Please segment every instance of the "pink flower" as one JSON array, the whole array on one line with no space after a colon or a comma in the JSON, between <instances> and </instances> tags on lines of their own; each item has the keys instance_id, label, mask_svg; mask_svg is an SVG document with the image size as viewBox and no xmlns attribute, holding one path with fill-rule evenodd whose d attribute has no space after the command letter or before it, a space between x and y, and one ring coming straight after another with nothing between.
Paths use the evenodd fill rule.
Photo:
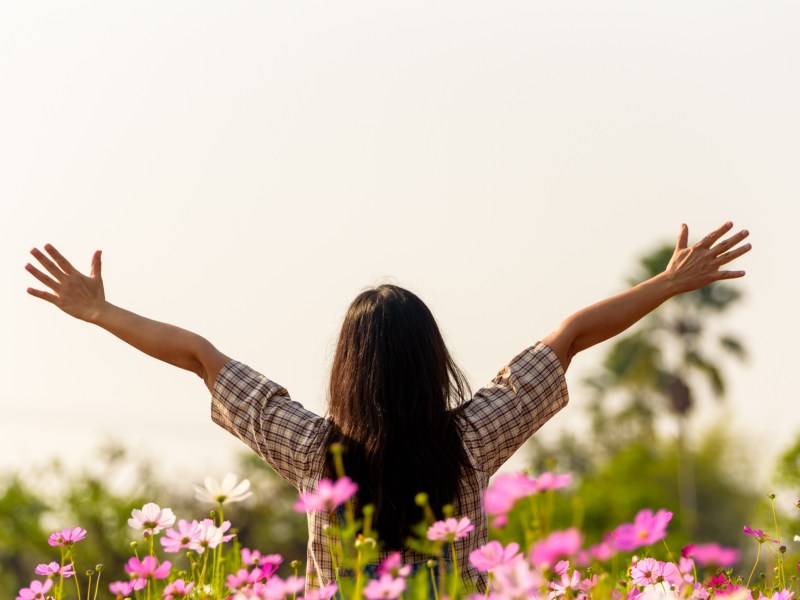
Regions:
<instances>
[{"instance_id":1,"label":"pink flower","mask_svg":"<svg viewBox=\"0 0 800 600\"><path fill-rule=\"evenodd\" d=\"M645 586L658 583L663 580L663 563L649 557L638 561L632 568L630 574L632 582L639 586Z\"/></svg>"},{"instance_id":2,"label":"pink flower","mask_svg":"<svg viewBox=\"0 0 800 600\"><path fill-rule=\"evenodd\" d=\"M318 484L315 492L300 492L300 498L294 505L295 510L300 512L333 511L352 497L357 491L357 486L352 480L347 477L341 477L334 482L327 479L321 479Z\"/></svg>"},{"instance_id":3,"label":"pink flower","mask_svg":"<svg viewBox=\"0 0 800 600\"><path fill-rule=\"evenodd\" d=\"M536 567L541 569L551 567L561 558L568 557L574 554L580 549L582 542L582 537L579 531L575 528L571 528L563 531L554 531L546 538L534 544L530 553L530 562Z\"/></svg>"},{"instance_id":4,"label":"pink flower","mask_svg":"<svg viewBox=\"0 0 800 600\"><path fill-rule=\"evenodd\" d=\"M137 509L132 510L132 518L128 519L128 525L133 529L142 530L143 536L156 535L164 529L172 526L175 522L176 518L172 510L168 508L162 509L155 503L146 503L141 510Z\"/></svg>"},{"instance_id":5,"label":"pink flower","mask_svg":"<svg viewBox=\"0 0 800 600\"><path fill-rule=\"evenodd\" d=\"M493 526L501 526L505 524L507 514L518 500L537 491L537 482L523 473L499 475L495 478L492 485L487 489L484 495L484 502L486 510L488 516L493 517Z\"/></svg>"},{"instance_id":6,"label":"pink flower","mask_svg":"<svg viewBox=\"0 0 800 600\"><path fill-rule=\"evenodd\" d=\"M784 589L777 592L771 596L769 600L792 600L794 593L786 589Z\"/></svg>"},{"instance_id":7,"label":"pink flower","mask_svg":"<svg viewBox=\"0 0 800 600\"><path fill-rule=\"evenodd\" d=\"M256 550L251 550L248 548L242 548L240 552L241 557L241 561L244 566L253 566L258 565L261 559L261 555L260 551Z\"/></svg>"},{"instance_id":8,"label":"pink flower","mask_svg":"<svg viewBox=\"0 0 800 600\"><path fill-rule=\"evenodd\" d=\"M199 522L195 520L189 522L183 519L178 521L177 530L173 529L167 529L164 536L160 541L165 551L171 553L176 553L187 548L191 548L192 544L198 541L201 536L201 530Z\"/></svg>"},{"instance_id":9,"label":"pink flower","mask_svg":"<svg viewBox=\"0 0 800 600\"><path fill-rule=\"evenodd\" d=\"M624 552L631 551L644 546L648 546L663 539L666 535L666 527L674 513L661 509L654 514L650 509L644 509L637 514L633 524L627 523L621 525L613 532L612 543L616 549Z\"/></svg>"},{"instance_id":10,"label":"pink flower","mask_svg":"<svg viewBox=\"0 0 800 600\"><path fill-rule=\"evenodd\" d=\"M550 472L544 472L535 479L536 489L539 492L558 489L565 487L572 481L572 476L568 474L556 475Z\"/></svg>"},{"instance_id":11,"label":"pink flower","mask_svg":"<svg viewBox=\"0 0 800 600\"><path fill-rule=\"evenodd\" d=\"M137 578L129 581L120 581L109 583L109 591L118 598L130 597L133 591L143 589L146 585L146 580Z\"/></svg>"},{"instance_id":12,"label":"pink flower","mask_svg":"<svg viewBox=\"0 0 800 600\"><path fill-rule=\"evenodd\" d=\"M177 579L166 586L163 593L164 600L174 600L188 596L194 586L194 582L185 583L183 579Z\"/></svg>"},{"instance_id":13,"label":"pink flower","mask_svg":"<svg viewBox=\"0 0 800 600\"><path fill-rule=\"evenodd\" d=\"M559 582L551 582L550 586L553 591L553 595L556 597L561 597L571 591L581 591L581 579L578 571L573 571L571 576L566 573L561 574L561 578Z\"/></svg>"},{"instance_id":14,"label":"pink flower","mask_svg":"<svg viewBox=\"0 0 800 600\"><path fill-rule=\"evenodd\" d=\"M474 530L474 526L468 517L462 517L461 519L449 518L445 520L435 522L429 528L427 532L428 539L432 541L446 541L450 542L467 536L470 532Z\"/></svg>"},{"instance_id":15,"label":"pink flower","mask_svg":"<svg viewBox=\"0 0 800 600\"><path fill-rule=\"evenodd\" d=\"M66 528L51 534L48 539L48 544L51 546L69 546L76 542L85 538L87 531L80 527L76 527L72 529Z\"/></svg>"},{"instance_id":16,"label":"pink flower","mask_svg":"<svg viewBox=\"0 0 800 600\"><path fill-rule=\"evenodd\" d=\"M230 528L232 524L228 521L224 521L220 526L216 526L214 522L210 519L205 519L197 525L201 533L197 539L190 543L189 548L201 554L207 549L211 549L215 548L220 544L228 541L234 537L234 534L224 535Z\"/></svg>"},{"instance_id":17,"label":"pink flower","mask_svg":"<svg viewBox=\"0 0 800 600\"><path fill-rule=\"evenodd\" d=\"M47 579L44 583L37 580L32 581L29 587L20 589L16 600L44 600L48 591L53 587L53 579Z\"/></svg>"},{"instance_id":18,"label":"pink flower","mask_svg":"<svg viewBox=\"0 0 800 600\"><path fill-rule=\"evenodd\" d=\"M772 538L762 530L756 529L752 529L747 526L743 526L743 532L756 538L759 544L766 542L771 542L779 545L779 540Z\"/></svg>"},{"instance_id":19,"label":"pink flower","mask_svg":"<svg viewBox=\"0 0 800 600\"><path fill-rule=\"evenodd\" d=\"M616 554L616 551L612 545L606 542L602 542L589 548L589 554L596 560L602 562L609 560Z\"/></svg>"},{"instance_id":20,"label":"pink flower","mask_svg":"<svg viewBox=\"0 0 800 600\"><path fill-rule=\"evenodd\" d=\"M526 560L520 555L515 559L498 567L493 573L494 581L492 587L494 593L503 598L521 598L536 597L536 593L545 582L540 574L532 570Z\"/></svg>"},{"instance_id":21,"label":"pink flower","mask_svg":"<svg viewBox=\"0 0 800 600\"><path fill-rule=\"evenodd\" d=\"M297 600L330 600L336 593L338 589L337 584L333 583L318 589L310 589L304 597L301 597Z\"/></svg>"},{"instance_id":22,"label":"pink flower","mask_svg":"<svg viewBox=\"0 0 800 600\"><path fill-rule=\"evenodd\" d=\"M160 565L155 557L151 556L146 556L141 560L135 557L131 557L125 566L125 571L133 578L146 580L151 579L159 580L167 577L171 569L171 562L165 561Z\"/></svg>"},{"instance_id":23,"label":"pink flower","mask_svg":"<svg viewBox=\"0 0 800 600\"><path fill-rule=\"evenodd\" d=\"M700 566L715 565L721 568L729 568L734 566L739 560L739 551L735 549L724 547L715 543L696 545L690 544L682 550L682 555L687 558L693 558Z\"/></svg>"},{"instance_id":24,"label":"pink flower","mask_svg":"<svg viewBox=\"0 0 800 600\"><path fill-rule=\"evenodd\" d=\"M512 542L505 549L499 541L491 541L476 550L472 551L469 556L470 563L479 571L484 572L491 572L501 565L509 562L520 556L519 551L519 544Z\"/></svg>"},{"instance_id":25,"label":"pink flower","mask_svg":"<svg viewBox=\"0 0 800 600\"><path fill-rule=\"evenodd\" d=\"M304 589L305 581L304 577L289 576L285 581L278 577L271 577L264 586L259 589L264 598L271 600L283 600L286 595L293 595Z\"/></svg>"},{"instance_id":26,"label":"pink flower","mask_svg":"<svg viewBox=\"0 0 800 600\"><path fill-rule=\"evenodd\" d=\"M406 588L406 581L403 577L394 578L389 574L384 574L377 580L371 580L364 589L364 595L367 600L396 599Z\"/></svg>"},{"instance_id":27,"label":"pink flower","mask_svg":"<svg viewBox=\"0 0 800 600\"><path fill-rule=\"evenodd\" d=\"M399 552L392 552L380 563L376 570L376 574L380 576L386 574L388 574L394 577L407 577L411 571L411 565L403 565L401 556Z\"/></svg>"},{"instance_id":28,"label":"pink flower","mask_svg":"<svg viewBox=\"0 0 800 600\"><path fill-rule=\"evenodd\" d=\"M39 564L34 571L36 575L51 576L59 575L65 578L70 577L74 575L73 564L71 563L62 567L56 562L52 562L48 564Z\"/></svg>"}]
</instances>

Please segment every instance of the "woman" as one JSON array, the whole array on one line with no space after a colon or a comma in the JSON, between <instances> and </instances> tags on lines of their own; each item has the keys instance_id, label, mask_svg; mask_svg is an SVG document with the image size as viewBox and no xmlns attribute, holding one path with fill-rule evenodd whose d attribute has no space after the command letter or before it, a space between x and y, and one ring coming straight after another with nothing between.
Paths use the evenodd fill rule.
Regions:
<instances>
[{"instance_id":1,"label":"woman","mask_svg":"<svg viewBox=\"0 0 800 600\"><path fill-rule=\"evenodd\" d=\"M50 302L72 316L100 326L149 355L200 375L212 394L212 419L247 443L283 477L301 491L313 490L320 478L334 474L327 450L334 441L345 446L345 471L359 484L358 505L375 505L375 523L385 550L403 550L405 563L423 560L404 547L411 526L422 519L413 500L417 491L428 492L433 510L441 517L444 504L455 503L456 515L470 517L477 531L456 543L456 551L461 558L487 541L487 523L481 500L490 477L526 439L568 402L564 374L575 354L625 330L672 296L694 290L718 280L742 277L744 272L719 269L750 250L750 244L739 245L748 235L746 229L722 239L733 226L729 221L692 246L688 246L688 227L682 225L673 256L665 272L624 292L575 313L543 339L511 360L490 383L469 399L465 379L449 355L430 311L414 294L395 286L383 286L361 293L351 305L343 323L333 363L329 392L329 416L323 419L290 399L286 389L217 350L211 343L194 333L140 316L106 302L103 288L100 251L94 254L90 276L83 276L51 245L31 251L46 273L29 264L25 268L52 292L28 289L29 294ZM321 532L329 517L309 512L308 575L324 585L336 576ZM465 559L460 561L463 578L484 584Z\"/></svg>"}]
</instances>

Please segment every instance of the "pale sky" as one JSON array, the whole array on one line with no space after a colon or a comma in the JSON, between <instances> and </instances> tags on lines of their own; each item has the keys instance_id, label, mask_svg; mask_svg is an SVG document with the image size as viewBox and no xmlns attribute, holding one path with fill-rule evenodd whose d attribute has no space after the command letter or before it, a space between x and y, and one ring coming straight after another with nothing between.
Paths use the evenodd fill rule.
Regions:
<instances>
[{"instance_id":1,"label":"pale sky","mask_svg":"<svg viewBox=\"0 0 800 600\"><path fill-rule=\"evenodd\" d=\"M2 422L0 469L24 469L57 455L72 465L92 463L92 451L105 439L119 440L164 465L180 483L225 473L241 443L210 422L209 395L200 379L139 354L102 330L79 322L25 293L35 282L24 270L30 248L50 242L86 271L93 250L103 249L106 292L111 303L194 330L287 387L295 399L321 413L332 344L348 304L365 286L389 280L410 288L427 301L475 389L489 380L506 361L580 307L622 290L639 254L675 237L681 222L689 223L692 242L727 219L750 230L754 251L734 264L749 273L738 284L748 297L725 324L743 338L753 355L748 365L727 369L732 389L725 406L706 413L704 423L727 420L754 454L770 457L800 434L795 340L800 338L795 250L800 156L800 5L795 2L468 2L192 2L7 2L0 4L0 191L4 227L0 237ZM568 374L572 403L542 430L546 433L578 427L589 395L580 380L596 367L604 348L578 355Z\"/></svg>"}]
</instances>

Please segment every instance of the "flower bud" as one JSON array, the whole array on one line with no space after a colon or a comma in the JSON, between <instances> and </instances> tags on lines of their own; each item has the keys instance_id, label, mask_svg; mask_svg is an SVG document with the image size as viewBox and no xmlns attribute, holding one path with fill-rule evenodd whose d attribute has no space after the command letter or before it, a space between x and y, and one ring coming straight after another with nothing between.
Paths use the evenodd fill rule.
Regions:
<instances>
[{"instance_id":1,"label":"flower bud","mask_svg":"<svg viewBox=\"0 0 800 600\"><path fill-rule=\"evenodd\" d=\"M777 496L773 493L771 493L766 496L772 500L774 500L776 497Z\"/></svg>"},{"instance_id":2,"label":"flower bud","mask_svg":"<svg viewBox=\"0 0 800 600\"><path fill-rule=\"evenodd\" d=\"M426 564L427 566L427 568L432 569L436 566L436 561L429 559Z\"/></svg>"},{"instance_id":3,"label":"flower bud","mask_svg":"<svg viewBox=\"0 0 800 600\"><path fill-rule=\"evenodd\" d=\"M785 554L787 550L786 546L785 545L781 545L779 548L779 552L782 554Z\"/></svg>"},{"instance_id":4,"label":"flower bud","mask_svg":"<svg viewBox=\"0 0 800 600\"><path fill-rule=\"evenodd\" d=\"M421 507L427 505L428 503L428 495L423 492L419 492L415 497L415 501L416 505Z\"/></svg>"},{"instance_id":5,"label":"flower bud","mask_svg":"<svg viewBox=\"0 0 800 600\"><path fill-rule=\"evenodd\" d=\"M138 542L134 541L133 540L130 544L130 548L134 550L137 548L138 544Z\"/></svg>"},{"instance_id":6,"label":"flower bud","mask_svg":"<svg viewBox=\"0 0 800 600\"><path fill-rule=\"evenodd\" d=\"M291 561L290 565L292 569L297 569L302 565L301 561L297 560L292 560L294 561Z\"/></svg>"},{"instance_id":7,"label":"flower bud","mask_svg":"<svg viewBox=\"0 0 800 600\"><path fill-rule=\"evenodd\" d=\"M101 573L103 571L104 567L104 565L102 564L97 564L95 568L95 570L97 573Z\"/></svg>"},{"instance_id":8,"label":"flower bud","mask_svg":"<svg viewBox=\"0 0 800 600\"><path fill-rule=\"evenodd\" d=\"M87 570L85 573L86 576L89 577L93 576L95 572L94 571L90 569L91 570Z\"/></svg>"}]
</instances>

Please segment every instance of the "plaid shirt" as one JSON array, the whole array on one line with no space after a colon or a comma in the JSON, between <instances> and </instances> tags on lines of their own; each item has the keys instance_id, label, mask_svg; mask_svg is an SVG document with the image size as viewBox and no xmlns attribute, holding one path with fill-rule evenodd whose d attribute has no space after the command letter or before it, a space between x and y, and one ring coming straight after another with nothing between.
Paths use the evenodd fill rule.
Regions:
<instances>
[{"instance_id":1,"label":"plaid shirt","mask_svg":"<svg viewBox=\"0 0 800 600\"><path fill-rule=\"evenodd\" d=\"M509 457L535 432L569 402L563 368L553 350L543 343L537 343L511 360L486 387L479 390L464 406L460 425L462 440L472 466L463 477L455 507L455 516L467 516L475 526L475 531L455 543L462 577L484 590L484 578L471 566L467 558L470 552L486 543L488 538L487 520L482 499L490 478ZM280 475L300 491L313 491L321 476L325 455L322 443L331 421L310 411L291 399L286 389L243 364L230 360L218 374L213 391L211 408L212 420L245 442ZM327 584L335 579L331 558L325 544L323 529L328 517L317 513L308 513L307 585ZM403 557L405 563L419 562L427 559L408 550Z\"/></svg>"}]
</instances>

